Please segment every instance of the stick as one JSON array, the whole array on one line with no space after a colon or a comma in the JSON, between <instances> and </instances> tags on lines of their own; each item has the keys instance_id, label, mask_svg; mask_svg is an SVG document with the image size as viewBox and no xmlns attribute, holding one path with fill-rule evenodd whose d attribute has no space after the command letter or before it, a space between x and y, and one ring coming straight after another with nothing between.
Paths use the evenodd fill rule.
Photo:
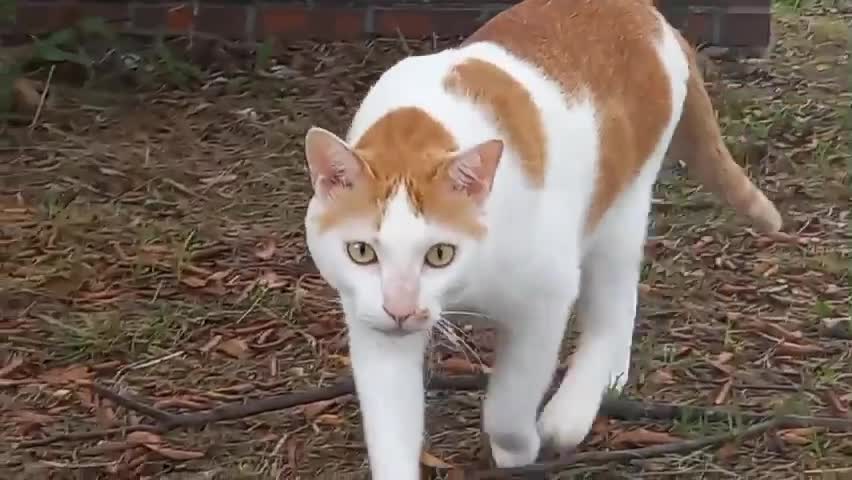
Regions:
<instances>
[{"instance_id":1,"label":"stick","mask_svg":"<svg viewBox=\"0 0 852 480\"><path fill-rule=\"evenodd\" d=\"M563 470L580 463L595 463L618 462L655 457L670 454L689 452L731 441L741 441L755 437L775 428L786 426L782 418L776 418L755 424L741 431L715 435L708 437L635 449L608 451L597 451L578 453L559 460L533 464L523 467L500 469L466 473L465 479L469 478L474 480L497 479L504 479L514 475L524 475L553 472Z\"/></svg>"},{"instance_id":2,"label":"stick","mask_svg":"<svg viewBox=\"0 0 852 480\"><path fill-rule=\"evenodd\" d=\"M33 118L31 123L28 129L32 130L36 127L40 118L42 110L46 100L48 94L55 69L55 65L51 65L45 85L43 90Z\"/></svg>"},{"instance_id":3,"label":"stick","mask_svg":"<svg viewBox=\"0 0 852 480\"><path fill-rule=\"evenodd\" d=\"M102 438L114 435L125 435L132 432L143 431L156 433L160 433L160 427L145 425L135 425L133 426L83 432L61 434L36 440L24 441L17 444L17 448L32 448L44 446L63 441L82 441Z\"/></svg>"}]
</instances>

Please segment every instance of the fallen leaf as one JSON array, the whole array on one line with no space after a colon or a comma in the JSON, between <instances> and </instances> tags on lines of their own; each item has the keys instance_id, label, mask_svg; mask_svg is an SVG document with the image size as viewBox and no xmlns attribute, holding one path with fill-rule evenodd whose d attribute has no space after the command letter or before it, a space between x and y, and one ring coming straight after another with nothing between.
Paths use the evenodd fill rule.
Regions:
<instances>
[{"instance_id":1,"label":"fallen leaf","mask_svg":"<svg viewBox=\"0 0 852 480\"><path fill-rule=\"evenodd\" d=\"M49 384L60 385L68 383L72 383L88 381L92 378L93 374L88 367L80 365L63 368L58 368L49 370L43 373L40 377L41 380Z\"/></svg>"},{"instance_id":2,"label":"fallen leaf","mask_svg":"<svg viewBox=\"0 0 852 480\"><path fill-rule=\"evenodd\" d=\"M241 339L236 338L232 338L221 343L217 346L217 350L221 351L229 356L240 359L248 356L248 344Z\"/></svg>"},{"instance_id":3,"label":"fallen leaf","mask_svg":"<svg viewBox=\"0 0 852 480\"><path fill-rule=\"evenodd\" d=\"M55 422L56 418L51 416L42 414L28 410L23 410L14 413L13 418L18 422L43 426Z\"/></svg>"},{"instance_id":4,"label":"fallen leaf","mask_svg":"<svg viewBox=\"0 0 852 480\"><path fill-rule=\"evenodd\" d=\"M451 465L432 454L426 451L421 452L420 460L421 464L428 467L435 468L448 469L453 467Z\"/></svg>"},{"instance_id":5,"label":"fallen leaf","mask_svg":"<svg viewBox=\"0 0 852 480\"><path fill-rule=\"evenodd\" d=\"M336 399L329 400L319 401L308 404L303 407L303 413L307 421L311 421L313 420L330 407L336 403Z\"/></svg>"},{"instance_id":6,"label":"fallen leaf","mask_svg":"<svg viewBox=\"0 0 852 480\"><path fill-rule=\"evenodd\" d=\"M647 383L651 385L657 386L662 385L670 385L675 383L674 377L668 369L662 368L654 371L648 375L647 379Z\"/></svg>"},{"instance_id":7,"label":"fallen leaf","mask_svg":"<svg viewBox=\"0 0 852 480\"><path fill-rule=\"evenodd\" d=\"M776 352L783 354L794 355L806 355L824 352L823 348L816 345L803 345L785 341L779 344L776 348Z\"/></svg>"},{"instance_id":8,"label":"fallen leaf","mask_svg":"<svg viewBox=\"0 0 852 480\"><path fill-rule=\"evenodd\" d=\"M170 447L167 447L155 444L146 444L144 446L164 457L173 460L188 460L201 458L205 456L204 452L186 450L182 450Z\"/></svg>"},{"instance_id":9,"label":"fallen leaf","mask_svg":"<svg viewBox=\"0 0 852 480\"><path fill-rule=\"evenodd\" d=\"M720 461L727 462L732 460L739 454L739 450L735 442L730 442L723 445L717 452L717 457Z\"/></svg>"},{"instance_id":10,"label":"fallen leaf","mask_svg":"<svg viewBox=\"0 0 852 480\"><path fill-rule=\"evenodd\" d=\"M635 430L621 432L615 435L611 441L612 446L615 448L630 446L638 447L672 443L682 440L668 433L651 431L644 428L640 428Z\"/></svg>"},{"instance_id":11,"label":"fallen leaf","mask_svg":"<svg viewBox=\"0 0 852 480\"><path fill-rule=\"evenodd\" d=\"M267 239L257 245L254 253L256 257L262 260L266 260L270 259L275 255L276 251L276 243L274 239Z\"/></svg>"},{"instance_id":12,"label":"fallen leaf","mask_svg":"<svg viewBox=\"0 0 852 480\"><path fill-rule=\"evenodd\" d=\"M163 442L163 439L158 435L151 432L138 431L136 432L132 432L127 435L127 442L134 445L153 444L158 444Z\"/></svg>"},{"instance_id":13,"label":"fallen leaf","mask_svg":"<svg viewBox=\"0 0 852 480\"><path fill-rule=\"evenodd\" d=\"M199 288L203 287L207 285L207 279L198 277L190 276L183 276L181 279L181 283L182 283L193 288Z\"/></svg>"},{"instance_id":14,"label":"fallen leaf","mask_svg":"<svg viewBox=\"0 0 852 480\"><path fill-rule=\"evenodd\" d=\"M16 370L23 365L23 358L19 356L13 356L9 362L0 369L0 378L7 376L12 373Z\"/></svg>"},{"instance_id":15,"label":"fallen leaf","mask_svg":"<svg viewBox=\"0 0 852 480\"><path fill-rule=\"evenodd\" d=\"M450 357L440 362L440 367L450 373L459 374L465 374L476 373L478 370L477 366L472 363L467 359L458 357Z\"/></svg>"},{"instance_id":16,"label":"fallen leaf","mask_svg":"<svg viewBox=\"0 0 852 480\"><path fill-rule=\"evenodd\" d=\"M828 401L835 413L842 416L846 415L849 411L848 407L840 398L835 391L831 390L827 390L826 395Z\"/></svg>"},{"instance_id":17,"label":"fallen leaf","mask_svg":"<svg viewBox=\"0 0 852 480\"><path fill-rule=\"evenodd\" d=\"M340 416L332 414L323 414L316 417L313 422L326 425L337 426L341 425L345 422Z\"/></svg>"},{"instance_id":18,"label":"fallen leaf","mask_svg":"<svg viewBox=\"0 0 852 480\"><path fill-rule=\"evenodd\" d=\"M730 378L723 383L718 393L714 399L714 405L720 405L726 402L728 396L732 387L732 379Z\"/></svg>"}]
</instances>

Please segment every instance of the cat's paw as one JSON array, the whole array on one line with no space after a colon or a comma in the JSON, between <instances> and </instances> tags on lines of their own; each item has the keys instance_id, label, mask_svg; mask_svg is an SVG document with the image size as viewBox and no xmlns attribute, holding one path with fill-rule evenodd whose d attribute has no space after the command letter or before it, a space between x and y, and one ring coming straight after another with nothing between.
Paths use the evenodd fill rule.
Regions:
<instances>
[{"instance_id":1,"label":"cat's paw","mask_svg":"<svg viewBox=\"0 0 852 480\"><path fill-rule=\"evenodd\" d=\"M490 448L492 457L496 466L500 468L508 468L525 466L535 462L541 445L541 441L538 432L534 431L526 435L516 434L507 434L496 436L489 436L490 440Z\"/></svg>"},{"instance_id":2,"label":"cat's paw","mask_svg":"<svg viewBox=\"0 0 852 480\"><path fill-rule=\"evenodd\" d=\"M593 397L578 398L574 396L561 395L557 394L552 397L543 410L538 421L538 427L542 440L549 446L561 452L568 451L575 448L583 441L590 431L597 414L601 401L594 401Z\"/></svg>"}]
</instances>

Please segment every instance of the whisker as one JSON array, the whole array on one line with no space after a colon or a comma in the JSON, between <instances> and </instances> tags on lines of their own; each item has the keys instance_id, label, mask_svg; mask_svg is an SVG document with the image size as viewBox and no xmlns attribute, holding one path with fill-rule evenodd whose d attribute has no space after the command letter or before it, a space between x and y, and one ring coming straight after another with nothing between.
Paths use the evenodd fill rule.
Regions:
<instances>
[{"instance_id":1,"label":"whisker","mask_svg":"<svg viewBox=\"0 0 852 480\"><path fill-rule=\"evenodd\" d=\"M479 355L466 339L466 335L461 328L441 316L436 324L436 325L440 325L440 330L451 343L460 349L459 351L465 356L466 360L471 361L471 355L476 363L483 364L482 360Z\"/></svg>"},{"instance_id":2,"label":"whisker","mask_svg":"<svg viewBox=\"0 0 852 480\"><path fill-rule=\"evenodd\" d=\"M441 313L445 314L465 316L475 317L485 319L489 318L482 313L469 311L456 311L446 310Z\"/></svg>"}]
</instances>

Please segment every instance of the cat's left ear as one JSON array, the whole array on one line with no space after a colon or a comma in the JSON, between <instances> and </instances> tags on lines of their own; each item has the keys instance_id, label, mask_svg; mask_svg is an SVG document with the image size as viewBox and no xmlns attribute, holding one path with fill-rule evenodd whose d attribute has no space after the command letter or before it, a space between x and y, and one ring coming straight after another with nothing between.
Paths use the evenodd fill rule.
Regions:
<instances>
[{"instance_id":1,"label":"cat's left ear","mask_svg":"<svg viewBox=\"0 0 852 480\"><path fill-rule=\"evenodd\" d=\"M492 139L458 153L449 160L447 173L453 189L465 193L478 204L484 202L491 190L493 182L504 148L503 142L498 139Z\"/></svg>"},{"instance_id":2,"label":"cat's left ear","mask_svg":"<svg viewBox=\"0 0 852 480\"><path fill-rule=\"evenodd\" d=\"M364 176L366 167L362 161L344 141L331 132L318 127L311 127L307 133L305 139L305 153L312 185L317 194L328 197L332 196L338 188L350 188Z\"/></svg>"}]
</instances>

